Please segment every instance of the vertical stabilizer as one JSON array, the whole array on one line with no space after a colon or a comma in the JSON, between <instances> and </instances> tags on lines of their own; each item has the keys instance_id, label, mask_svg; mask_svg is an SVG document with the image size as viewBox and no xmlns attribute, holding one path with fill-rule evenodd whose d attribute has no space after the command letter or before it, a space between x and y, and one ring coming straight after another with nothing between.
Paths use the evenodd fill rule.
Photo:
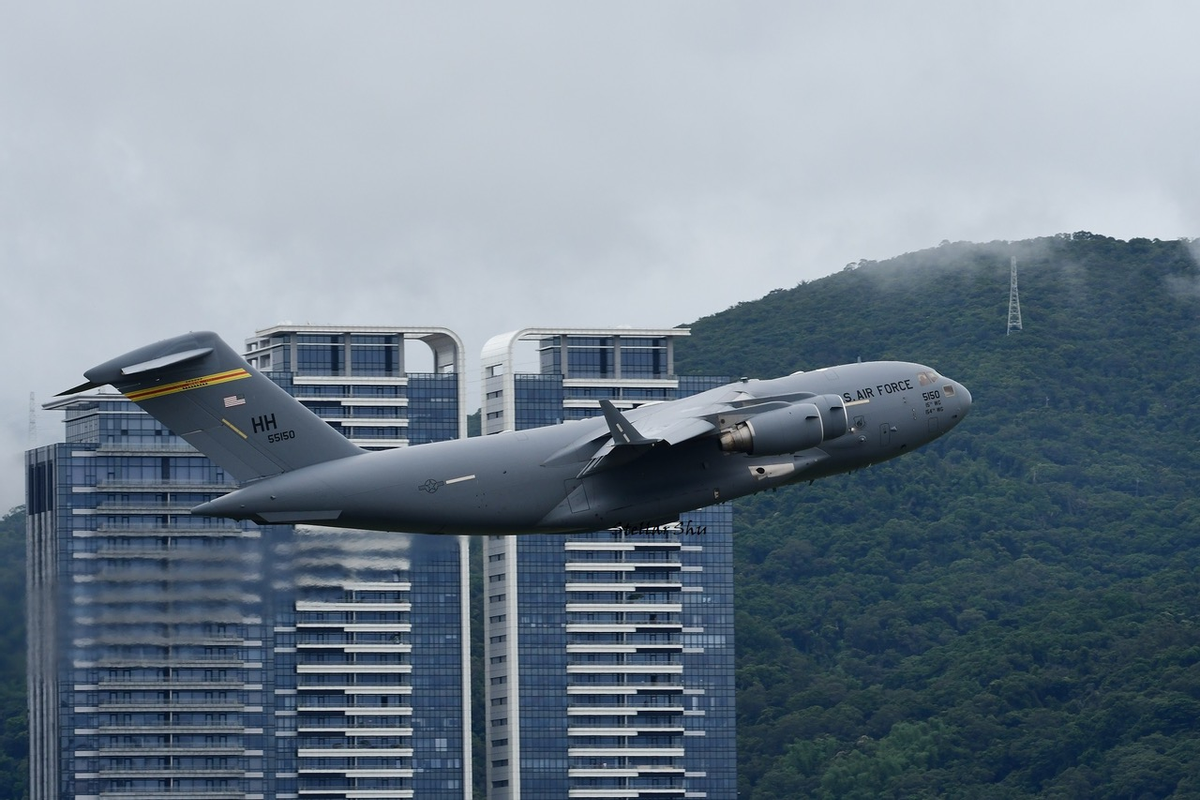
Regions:
<instances>
[{"instance_id":1,"label":"vertical stabilizer","mask_svg":"<svg viewBox=\"0 0 1200 800\"><path fill-rule=\"evenodd\" d=\"M86 371L89 382L64 393L68 394L110 384L240 481L272 476L299 468L364 452L252 366L212 332L196 332L168 339L138 349Z\"/></svg>"}]
</instances>

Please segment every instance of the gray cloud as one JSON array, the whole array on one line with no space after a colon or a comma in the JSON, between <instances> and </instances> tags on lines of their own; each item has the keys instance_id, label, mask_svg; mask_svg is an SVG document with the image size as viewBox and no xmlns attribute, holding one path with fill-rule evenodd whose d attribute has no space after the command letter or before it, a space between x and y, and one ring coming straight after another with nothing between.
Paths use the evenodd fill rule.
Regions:
<instances>
[{"instance_id":1,"label":"gray cloud","mask_svg":"<svg viewBox=\"0 0 1200 800\"><path fill-rule=\"evenodd\" d=\"M488 336L525 325L675 325L839 269L858 258L882 259L942 241L1014 239L1085 229L1123 238L1197 235L1197 110L1188 100L1200 76L1192 45L1200 10L1181 2L1138 7L1117 3L896 4L684 3L577 5L526 3L449 8L434 3L118 3L8 4L0 37L0 258L7 286L0 307L9 378L0 392L1 506L20 502L19 452L25 448L28 392L43 398L78 381L82 369L133 346L188 329L213 328L235 342L273 322L445 325L461 333L473 358ZM41 415L41 441L58 439L61 429L53 415Z\"/></svg>"}]
</instances>

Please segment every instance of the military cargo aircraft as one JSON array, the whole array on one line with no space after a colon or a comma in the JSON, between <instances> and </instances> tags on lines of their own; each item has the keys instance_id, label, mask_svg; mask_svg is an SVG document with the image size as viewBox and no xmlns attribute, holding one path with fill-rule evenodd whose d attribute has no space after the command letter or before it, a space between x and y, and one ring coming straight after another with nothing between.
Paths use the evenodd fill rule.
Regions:
<instances>
[{"instance_id":1,"label":"military cargo aircraft","mask_svg":"<svg viewBox=\"0 0 1200 800\"><path fill-rule=\"evenodd\" d=\"M294 523L391 531L455 534L577 533L612 528L639 529L675 521L683 512L788 484L854 470L904 454L937 438L963 420L973 402L967 388L920 364L892 361L855 363L765 380L742 380L688 397L623 410L601 399L602 416L552 426L380 451L367 451L357 447L243 359L214 333L197 331L145 346L86 371L88 382L61 394L73 394L110 384L241 482L236 490L193 508L192 514L268 523Z\"/></svg>"}]
</instances>

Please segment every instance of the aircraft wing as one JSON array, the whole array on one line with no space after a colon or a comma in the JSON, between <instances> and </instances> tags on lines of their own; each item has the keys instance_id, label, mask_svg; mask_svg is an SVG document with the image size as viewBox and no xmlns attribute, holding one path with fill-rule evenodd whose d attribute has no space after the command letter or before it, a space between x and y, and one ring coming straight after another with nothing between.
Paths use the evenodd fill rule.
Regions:
<instances>
[{"instance_id":1,"label":"aircraft wing","mask_svg":"<svg viewBox=\"0 0 1200 800\"><path fill-rule=\"evenodd\" d=\"M608 427L598 427L550 457L543 463L550 465L582 461L587 462L577 477L581 477L624 465L646 454L656 447L672 445L698 438L717 435L722 429L761 413L789 406L802 396L782 398L759 398L742 391L726 387L676 401L647 404L622 413L607 399L599 401Z\"/></svg>"},{"instance_id":2,"label":"aircraft wing","mask_svg":"<svg viewBox=\"0 0 1200 800\"><path fill-rule=\"evenodd\" d=\"M718 426L706 418L693 417L680 419L661 428L655 428L650 431L658 440L668 444L677 444L687 440L718 432Z\"/></svg>"},{"instance_id":3,"label":"aircraft wing","mask_svg":"<svg viewBox=\"0 0 1200 800\"><path fill-rule=\"evenodd\" d=\"M626 464L643 455L655 447L674 444L690 439L717 432L716 426L710 420L694 416L682 416L677 412L659 415L657 421L653 415L636 426L607 399L599 401L609 429L609 437L592 456L578 477L584 476Z\"/></svg>"}]
</instances>

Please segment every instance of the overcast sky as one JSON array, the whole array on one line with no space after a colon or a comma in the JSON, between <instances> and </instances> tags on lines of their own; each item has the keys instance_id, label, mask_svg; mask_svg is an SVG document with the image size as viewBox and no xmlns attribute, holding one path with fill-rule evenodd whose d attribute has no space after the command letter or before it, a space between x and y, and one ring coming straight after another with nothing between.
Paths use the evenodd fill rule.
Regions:
<instances>
[{"instance_id":1,"label":"overcast sky","mask_svg":"<svg viewBox=\"0 0 1200 800\"><path fill-rule=\"evenodd\" d=\"M28 445L29 393L40 403L81 380L83 369L145 343L194 329L214 329L237 346L255 330L278 322L447 326L466 342L473 387L479 350L489 336L524 326L673 326L838 270L859 258L881 259L951 240L991 241L1087 230L1123 238L1200 236L1199 5L1188 2L885 2L422 3L0 2L0 323L7 376L0 391L0 512L24 501L20 454ZM62 439L60 415L38 412L38 443Z\"/></svg>"}]
</instances>

